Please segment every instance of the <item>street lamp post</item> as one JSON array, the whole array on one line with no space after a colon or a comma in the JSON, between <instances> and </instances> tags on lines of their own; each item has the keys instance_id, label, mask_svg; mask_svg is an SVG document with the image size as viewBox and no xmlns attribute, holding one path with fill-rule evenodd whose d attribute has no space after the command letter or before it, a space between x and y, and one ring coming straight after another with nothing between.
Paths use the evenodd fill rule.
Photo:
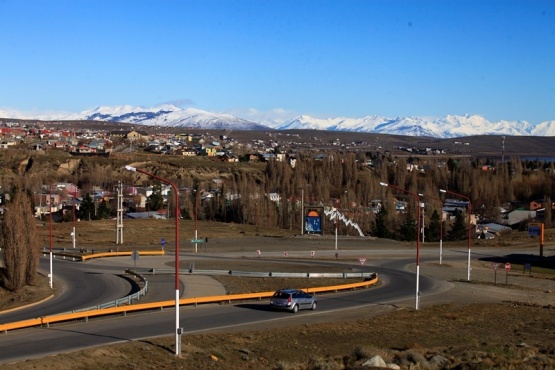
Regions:
<instances>
[{"instance_id":1,"label":"street lamp post","mask_svg":"<svg viewBox=\"0 0 555 370\"><path fill-rule=\"evenodd\" d=\"M50 271L49 276L49 286L52 290L53 286L53 238L52 236L53 232L52 205L52 185L50 185L49 194L49 213L50 218L49 227L49 247L50 251L49 256Z\"/></svg>"},{"instance_id":2,"label":"street lamp post","mask_svg":"<svg viewBox=\"0 0 555 370\"><path fill-rule=\"evenodd\" d=\"M441 194L442 193L446 193L455 195L467 200L468 202L468 234L467 238L468 248L467 274L467 280L470 281L471 279L471 264L470 266L471 260L471 215L472 211L471 204L471 200L467 196L453 192L448 190L440 189Z\"/></svg>"},{"instance_id":3,"label":"street lamp post","mask_svg":"<svg viewBox=\"0 0 555 370\"><path fill-rule=\"evenodd\" d=\"M381 186L389 187L406 193L412 196L414 196L417 202L417 224L416 247L416 286L415 305L415 309L418 310L419 308L420 293L419 288L420 263L420 237L418 233L420 232L420 198L418 194L409 191L384 182L380 182Z\"/></svg>"},{"instance_id":4,"label":"street lamp post","mask_svg":"<svg viewBox=\"0 0 555 370\"><path fill-rule=\"evenodd\" d=\"M426 242L425 241L425 209L424 203L422 203L418 206L421 206L422 210L421 212L422 220L421 225L422 243Z\"/></svg>"},{"instance_id":5,"label":"street lamp post","mask_svg":"<svg viewBox=\"0 0 555 370\"><path fill-rule=\"evenodd\" d=\"M75 191L72 201L73 205L72 210L73 221L72 234L71 233L72 237L73 248L77 247L76 246L76 226L75 228L76 217L75 208L76 210L75 197L76 193Z\"/></svg>"},{"instance_id":6,"label":"street lamp post","mask_svg":"<svg viewBox=\"0 0 555 370\"><path fill-rule=\"evenodd\" d=\"M195 190L195 253L197 252L197 248L198 232L198 190L195 189L194 192Z\"/></svg>"},{"instance_id":7,"label":"street lamp post","mask_svg":"<svg viewBox=\"0 0 555 370\"><path fill-rule=\"evenodd\" d=\"M301 188L301 235L304 235L304 188Z\"/></svg>"},{"instance_id":8,"label":"street lamp post","mask_svg":"<svg viewBox=\"0 0 555 370\"><path fill-rule=\"evenodd\" d=\"M179 326L179 298L180 292L179 269L179 205L178 207L179 197L178 190L175 184L168 180L145 171L128 165L124 167L131 172L138 172L154 178L171 186L175 195L175 342L175 353L177 356L181 355L181 338L182 330Z\"/></svg>"},{"instance_id":9,"label":"street lamp post","mask_svg":"<svg viewBox=\"0 0 555 370\"><path fill-rule=\"evenodd\" d=\"M439 263L441 266L442 262L442 245L443 225L443 202L441 199L429 196L424 196L423 194L419 194L420 197L427 197L434 200L438 201L441 203L440 216L440 231L439 250Z\"/></svg>"}]
</instances>

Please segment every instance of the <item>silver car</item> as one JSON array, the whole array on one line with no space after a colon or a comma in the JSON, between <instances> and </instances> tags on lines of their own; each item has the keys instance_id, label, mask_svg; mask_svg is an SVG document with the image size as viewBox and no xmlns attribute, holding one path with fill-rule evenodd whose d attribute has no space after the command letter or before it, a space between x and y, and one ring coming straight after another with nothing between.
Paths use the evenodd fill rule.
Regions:
<instances>
[{"instance_id":1,"label":"silver car","mask_svg":"<svg viewBox=\"0 0 555 370\"><path fill-rule=\"evenodd\" d=\"M270 308L288 310L295 313L300 309L308 309L315 310L317 306L317 300L315 296L308 293L302 290L296 289L282 289L275 292L272 297L270 301Z\"/></svg>"}]
</instances>

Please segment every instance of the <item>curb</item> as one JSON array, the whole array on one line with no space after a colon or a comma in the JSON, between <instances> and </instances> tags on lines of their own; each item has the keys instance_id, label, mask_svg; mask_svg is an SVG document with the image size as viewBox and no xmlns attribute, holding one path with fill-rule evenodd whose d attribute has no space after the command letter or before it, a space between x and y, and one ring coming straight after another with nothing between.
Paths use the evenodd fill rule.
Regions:
<instances>
[{"instance_id":1,"label":"curb","mask_svg":"<svg viewBox=\"0 0 555 370\"><path fill-rule=\"evenodd\" d=\"M26 305L20 306L5 310L1 311L0 310L0 314L2 314L16 311L22 309L31 307L45 302L49 300L54 297L54 294L51 295L39 301L34 302Z\"/></svg>"}]
</instances>

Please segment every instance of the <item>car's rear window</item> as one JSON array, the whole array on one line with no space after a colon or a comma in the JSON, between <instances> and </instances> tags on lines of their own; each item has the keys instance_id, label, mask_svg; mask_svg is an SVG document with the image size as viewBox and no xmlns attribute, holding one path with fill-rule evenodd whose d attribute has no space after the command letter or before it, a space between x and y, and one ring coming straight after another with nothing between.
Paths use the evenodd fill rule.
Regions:
<instances>
[{"instance_id":1,"label":"car's rear window","mask_svg":"<svg viewBox=\"0 0 555 370\"><path fill-rule=\"evenodd\" d=\"M273 296L274 298L287 299L289 298L289 294L288 293L280 292L275 292Z\"/></svg>"}]
</instances>

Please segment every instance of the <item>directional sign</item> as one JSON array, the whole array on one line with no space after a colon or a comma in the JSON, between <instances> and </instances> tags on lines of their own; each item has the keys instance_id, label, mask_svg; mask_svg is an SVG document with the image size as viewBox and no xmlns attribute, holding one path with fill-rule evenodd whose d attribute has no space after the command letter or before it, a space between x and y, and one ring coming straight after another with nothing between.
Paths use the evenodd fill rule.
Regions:
<instances>
[{"instance_id":1,"label":"directional sign","mask_svg":"<svg viewBox=\"0 0 555 370\"><path fill-rule=\"evenodd\" d=\"M162 238L161 241L161 245L164 246L165 244L165 238Z\"/></svg>"},{"instance_id":2,"label":"directional sign","mask_svg":"<svg viewBox=\"0 0 555 370\"><path fill-rule=\"evenodd\" d=\"M365 257L359 257L358 259L360 264L362 265L360 266L364 266L364 265L367 260Z\"/></svg>"},{"instance_id":3,"label":"directional sign","mask_svg":"<svg viewBox=\"0 0 555 370\"><path fill-rule=\"evenodd\" d=\"M194 243L202 243L206 240L204 239L192 239L191 242Z\"/></svg>"}]
</instances>

